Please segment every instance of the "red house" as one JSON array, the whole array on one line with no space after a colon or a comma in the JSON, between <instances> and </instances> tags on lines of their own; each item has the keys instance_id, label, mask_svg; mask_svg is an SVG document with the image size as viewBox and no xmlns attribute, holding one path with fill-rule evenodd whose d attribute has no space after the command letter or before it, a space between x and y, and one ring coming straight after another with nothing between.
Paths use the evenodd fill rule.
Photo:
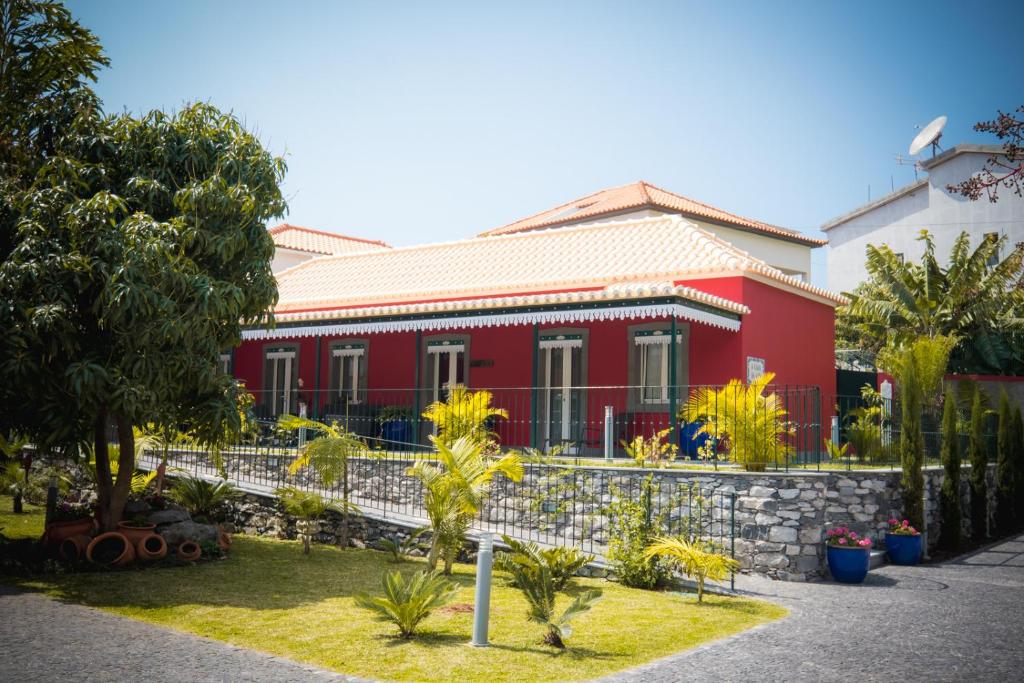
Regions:
<instances>
[{"instance_id":1,"label":"red house","mask_svg":"<svg viewBox=\"0 0 1024 683\"><path fill-rule=\"evenodd\" d=\"M380 436L382 424L404 414L407 431L389 435L394 440L424 442L429 427L416 417L455 384L490 389L510 417L496 425L505 445L549 448L559 443L580 454L601 453L605 444L668 425L694 386L717 385L770 370L790 404L791 416L816 429L803 449L819 448L834 392L834 309L840 297L806 283L800 255L822 242L699 204L651 200L653 186L641 183L593 195L518 223L463 241L396 248L373 248L311 258L277 275L280 295L274 329L249 329L230 360L232 370L256 396L259 415L266 417L288 412L345 420L364 436ZM722 237L733 232L764 253L761 259ZM601 201L605 211L592 210Z\"/></svg>"}]
</instances>

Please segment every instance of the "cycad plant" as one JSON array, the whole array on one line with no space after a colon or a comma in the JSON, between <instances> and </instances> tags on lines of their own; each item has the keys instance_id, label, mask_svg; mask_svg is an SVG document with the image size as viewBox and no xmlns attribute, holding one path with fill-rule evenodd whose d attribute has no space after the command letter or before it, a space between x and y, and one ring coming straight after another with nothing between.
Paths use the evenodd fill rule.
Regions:
<instances>
[{"instance_id":1,"label":"cycad plant","mask_svg":"<svg viewBox=\"0 0 1024 683\"><path fill-rule=\"evenodd\" d=\"M579 570L594 560L594 556L586 554L578 549L559 546L542 550L536 542L522 542L503 534L502 541L509 546L509 552L498 552L495 557L495 568L508 572L515 577L521 566L534 567L546 566L551 574L555 591L562 591Z\"/></svg>"},{"instance_id":2,"label":"cycad plant","mask_svg":"<svg viewBox=\"0 0 1024 683\"><path fill-rule=\"evenodd\" d=\"M293 487L282 487L275 490L275 495L279 498L286 513L297 518L297 530L303 542L303 554L310 554L312 538L319 529L319 522L329 510L341 511L344 503L324 498L317 493L303 490Z\"/></svg>"},{"instance_id":3,"label":"cycad plant","mask_svg":"<svg viewBox=\"0 0 1024 683\"><path fill-rule=\"evenodd\" d=\"M507 568L513 575L515 584L521 591L528 603L528 619L545 627L546 632L542 642L560 649L565 649L564 640L571 636L572 630L569 622L579 615L591 609L601 596L601 591L594 589L585 590L577 594L570 604L561 614L556 616L556 598L559 591L554 573L546 562L535 562L524 556L514 556Z\"/></svg>"},{"instance_id":4,"label":"cycad plant","mask_svg":"<svg viewBox=\"0 0 1024 683\"><path fill-rule=\"evenodd\" d=\"M440 444L450 447L460 438L468 438L481 444L490 444L494 442L495 436L488 426L490 421L496 418L508 418L507 410L491 406L493 395L487 391L472 392L461 386L455 386L450 391L446 400L430 404L423 413L423 417L433 422L437 429L436 438Z\"/></svg>"},{"instance_id":5,"label":"cycad plant","mask_svg":"<svg viewBox=\"0 0 1024 683\"><path fill-rule=\"evenodd\" d=\"M408 469L408 474L420 480L425 487L424 506L433 532L428 560L428 567L433 571L443 550L445 565L444 573L449 575L463 538L488 491L495 476L500 473L516 483L523 477L523 467L517 454L511 452L495 460L483 454L483 444L472 435L463 435L449 446L441 438L434 438L439 466L420 461Z\"/></svg>"},{"instance_id":6,"label":"cycad plant","mask_svg":"<svg viewBox=\"0 0 1024 683\"><path fill-rule=\"evenodd\" d=\"M713 551L706 542L693 541L680 537L658 537L645 551L647 556L651 558L658 557L666 559L686 575L694 579L697 585L698 603L703 601L706 579L720 581L739 568L739 564L736 560Z\"/></svg>"},{"instance_id":7,"label":"cycad plant","mask_svg":"<svg viewBox=\"0 0 1024 683\"><path fill-rule=\"evenodd\" d=\"M293 476L305 468L310 468L316 473L323 486L330 489L340 485L341 491L341 500L342 522L339 531L339 544L343 549L348 547L350 515L353 511L358 513L358 508L350 502L349 469L350 459L366 450L365 444L354 434L346 431L334 423L328 424L304 418L284 414L278 421L279 428L289 431L305 428L321 434L317 437L307 441L300 451L299 457L289 466L289 474Z\"/></svg>"},{"instance_id":8,"label":"cycad plant","mask_svg":"<svg viewBox=\"0 0 1024 683\"><path fill-rule=\"evenodd\" d=\"M699 422L700 426L695 435L706 434L714 440L728 439L730 457L749 471L764 471L768 462L785 462L792 454L793 448L789 441L793 429L786 420L787 412L780 397L776 393L763 394L776 375L770 372L747 384L739 380L732 380L722 389L703 387L696 390L690 397L682 412L682 417L688 422Z\"/></svg>"},{"instance_id":9,"label":"cycad plant","mask_svg":"<svg viewBox=\"0 0 1024 683\"><path fill-rule=\"evenodd\" d=\"M418 571L407 582L399 571L384 572L382 579L384 596L380 597L361 594L356 596L355 601L358 606L373 611L397 625L402 637L408 639L413 637L420 622L430 615L431 611L452 601L458 592L458 585L446 579L434 572Z\"/></svg>"},{"instance_id":10,"label":"cycad plant","mask_svg":"<svg viewBox=\"0 0 1024 683\"><path fill-rule=\"evenodd\" d=\"M234 498L238 495L238 490L225 480L210 481L197 477L190 476L176 479L170 491L170 496L185 508L193 517L202 516L210 517L220 506Z\"/></svg>"},{"instance_id":11,"label":"cycad plant","mask_svg":"<svg viewBox=\"0 0 1024 683\"><path fill-rule=\"evenodd\" d=\"M379 545L380 549L391 554L391 561L397 563L404 562L417 547L419 543L419 538L430 529L427 527L421 527L412 531L403 538L396 534L389 538L384 538L379 541Z\"/></svg>"}]
</instances>

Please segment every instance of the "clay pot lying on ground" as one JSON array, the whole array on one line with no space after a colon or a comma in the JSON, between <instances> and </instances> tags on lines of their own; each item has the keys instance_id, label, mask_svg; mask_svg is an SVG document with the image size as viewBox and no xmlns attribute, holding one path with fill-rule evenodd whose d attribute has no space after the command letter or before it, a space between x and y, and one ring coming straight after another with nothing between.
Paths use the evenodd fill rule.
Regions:
<instances>
[{"instance_id":1,"label":"clay pot lying on ground","mask_svg":"<svg viewBox=\"0 0 1024 683\"><path fill-rule=\"evenodd\" d=\"M201 555L201 548L196 542L186 540L178 545L176 553L179 560L191 562L199 559Z\"/></svg>"},{"instance_id":2,"label":"clay pot lying on ground","mask_svg":"<svg viewBox=\"0 0 1024 683\"><path fill-rule=\"evenodd\" d=\"M163 537L155 533L152 533L139 540L136 544L136 551L140 560L145 561L156 561L165 557L168 551L167 545Z\"/></svg>"},{"instance_id":3,"label":"clay pot lying on ground","mask_svg":"<svg viewBox=\"0 0 1024 683\"><path fill-rule=\"evenodd\" d=\"M59 555L62 560L69 563L77 563L85 560L88 547L93 538L85 535L77 535L64 539L59 546Z\"/></svg>"},{"instance_id":4,"label":"clay pot lying on ground","mask_svg":"<svg viewBox=\"0 0 1024 683\"><path fill-rule=\"evenodd\" d=\"M88 560L103 567L124 567L135 560L135 551L133 546L123 534L116 532L106 532L94 538L87 547L86 555Z\"/></svg>"}]
</instances>

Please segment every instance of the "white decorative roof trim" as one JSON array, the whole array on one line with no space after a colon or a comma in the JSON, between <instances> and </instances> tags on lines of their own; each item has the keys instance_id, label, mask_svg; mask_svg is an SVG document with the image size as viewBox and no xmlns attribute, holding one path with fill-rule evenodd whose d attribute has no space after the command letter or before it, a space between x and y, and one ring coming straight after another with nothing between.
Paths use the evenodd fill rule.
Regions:
<instances>
[{"instance_id":1,"label":"white decorative roof trim","mask_svg":"<svg viewBox=\"0 0 1024 683\"><path fill-rule=\"evenodd\" d=\"M575 310L535 311L420 320L413 319L389 321L340 323L269 329L243 330L242 338L247 340L272 339L326 335L346 335L435 330L459 329L477 327L495 327L517 325L562 323L578 323L603 320L617 320L643 318L675 317L732 331L739 331L741 321L673 302L661 304L637 305Z\"/></svg>"}]
</instances>

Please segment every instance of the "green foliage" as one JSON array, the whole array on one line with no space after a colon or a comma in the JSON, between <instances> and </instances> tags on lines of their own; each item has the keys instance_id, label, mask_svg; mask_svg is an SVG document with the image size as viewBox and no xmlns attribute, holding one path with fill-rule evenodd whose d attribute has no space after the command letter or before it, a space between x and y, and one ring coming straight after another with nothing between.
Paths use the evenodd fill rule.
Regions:
<instances>
[{"instance_id":1,"label":"green foliage","mask_svg":"<svg viewBox=\"0 0 1024 683\"><path fill-rule=\"evenodd\" d=\"M239 495L237 489L225 480L220 480L213 482L194 476L188 476L176 479L169 493L170 497L181 505L194 517L198 516L213 517L220 507Z\"/></svg>"},{"instance_id":2,"label":"green foliage","mask_svg":"<svg viewBox=\"0 0 1024 683\"><path fill-rule=\"evenodd\" d=\"M968 450L968 455L971 466L970 479L971 501L971 517L972 539L978 542L988 536L988 489L986 476L988 462L984 436L984 428L985 412L982 403L980 391L975 385L971 405Z\"/></svg>"},{"instance_id":3,"label":"green foliage","mask_svg":"<svg viewBox=\"0 0 1024 683\"><path fill-rule=\"evenodd\" d=\"M1014 503L1015 519L1018 529L1024 521L1024 417L1019 406L1013 412L1011 424L1011 447L1014 475Z\"/></svg>"},{"instance_id":4,"label":"green foliage","mask_svg":"<svg viewBox=\"0 0 1024 683\"><path fill-rule=\"evenodd\" d=\"M324 498L315 492L303 490L292 486L276 488L275 493L287 514L297 518L297 530L303 542L303 554L310 554L312 537L319 531L319 521L326 515L329 510L343 511L352 504Z\"/></svg>"},{"instance_id":5,"label":"green foliage","mask_svg":"<svg viewBox=\"0 0 1024 683\"><path fill-rule=\"evenodd\" d=\"M1017 523L1016 499L1018 476L1014 453L1013 424L1013 416L1008 396L1004 389L1000 396L998 411L996 492L996 526L1001 535L1015 530Z\"/></svg>"},{"instance_id":6,"label":"green foliage","mask_svg":"<svg viewBox=\"0 0 1024 683\"><path fill-rule=\"evenodd\" d=\"M430 404L422 415L436 425L438 442L450 448L458 439L467 438L483 445L492 446L496 441L496 436L487 426L495 418L508 418L507 410L491 407L492 394L487 391L472 392L461 386L456 386L450 389L447 399Z\"/></svg>"},{"instance_id":7,"label":"green foliage","mask_svg":"<svg viewBox=\"0 0 1024 683\"><path fill-rule=\"evenodd\" d=\"M934 241L926 230L919 237L926 244L920 264L905 260L885 245L867 247L867 280L847 295L851 303L837 310L837 336L842 344L876 352L887 347L902 347L921 337L947 336L958 340L944 370L961 373L1024 374L1024 288L1020 287L1024 245L1017 245L993 268L987 263L1006 249L1007 238L986 238L972 251L968 232L963 232L954 242L947 265L943 267L936 259Z\"/></svg>"},{"instance_id":8,"label":"green foliage","mask_svg":"<svg viewBox=\"0 0 1024 683\"><path fill-rule=\"evenodd\" d=\"M409 558L412 551L418 547L420 537L428 531L430 527L422 527L411 531L404 539L398 535L388 538L380 539L379 546L382 550L391 554L391 561L397 563L403 562Z\"/></svg>"},{"instance_id":9,"label":"green foliage","mask_svg":"<svg viewBox=\"0 0 1024 683\"><path fill-rule=\"evenodd\" d=\"M944 476L941 488L939 502L941 526L939 541L940 547L947 550L955 551L959 549L962 543L962 533L961 526L962 516L960 490L960 459L957 408L954 390L948 389L945 396L942 427L942 448L941 459L944 469Z\"/></svg>"},{"instance_id":10,"label":"green foliage","mask_svg":"<svg viewBox=\"0 0 1024 683\"><path fill-rule=\"evenodd\" d=\"M551 576L554 590L561 591L578 571L594 560L594 556L586 554L578 549L561 546L545 549L541 549L537 543L518 541L504 534L501 540L510 547L510 552L497 552L495 558L495 568L512 574L514 578L522 567L535 568L546 566Z\"/></svg>"},{"instance_id":11,"label":"green foliage","mask_svg":"<svg viewBox=\"0 0 1024 683\"><path fill-rule=\"evenodd\" d=\"M845 443L840 446L831 440L826 438L825 442L826 452L830 460L839 461L845 459L847 455L850 443Z\"/></svg>"},{"instance_id":12,"label":"green foliage","mask_svg":"<svg viewBox=\"0 0 1024 683\"><path fill-rule=\"evenodd\" d=\"M501 474L514 482L520 481L524 473L518 454L509 453L497 459L488 458L483 453L483 445L472 433L460 437L449 446L439 438L433 438L440 466L420 461L407 470L408 474L417 478L425 486L424 507L433 532L428 562L430 569L435 570L440 555L443 551L445 563L445 574L449 574L465 534L487 493L495 476Z\"/></svg>"},{"instance_id":13,"label":"green foliage","mask_svg":"<svg viewBox=\"0 0 1024 683\"><path fill-rule=\"evenodd\" d=\"M699 388L690 397L682 412L682 418L688 422L698 422L702 425L695 435L707 434L715 441L727 438L730 458L750 471L763 471L767 464L787 461L794 450L789 440L793 428L786 422L787 412L777 394L763 394L776 375L770 372L748 384L732 379L724 389Z\"/></svg>"},{"instance_id":14,"label":"green foliage","mask_svg":"<svg viewBox=\"0 0 1024 683\"><path fill-rule=\"evenodd\" d=\"M653 482L653 476L649 475L642 481L640 499L635 501L622 496L621 491L612 490L614 500L605 511L608 517L609 529L608 557L620 582L627 586L648 589L664 584L668 576L668 568L655 557L646 556L645 552L650 543L660 534L665 522L664 513L654 515L653 510L653 496L657 494L657 487Z\"/></svg>"},{"instance_id":15,"label":"green foliage","mask_svg":"<svg viewBox=\"0 0 1024 683\"><path fill-rule=\"evenodd\" d=\"M335 422L328 424L290 415L282 415L278 421L278 427L286 431L293 431L299 429L307 429L320 434L305 443L298 457L289 467L289 474L294 475L304 468L310 468L315 472L324 486L330 489L339 484L342 492L342 520L339 543L343 549L348 547L350 515L353 512L358 512L358 508L349 501L349 459L366 450L366 446L355 434L345 431Z\"/></svg>"},{"instance_id":16,"label":"green foliage","mask_svg":"<svg viewBox=\"0 0 1024 683\"><path fill-rule=\"evenodd\" d=\"M638 466L643 467L649 462L658 465L674 460L678 452L678 444L665 441L666 437L674 430L668 428L657 432L648 437L641 435L635 436L632 441L622 441L626 455L634 460Z\"/></svg>"},{"instance_id":17,"label":"green foliage","mask_svg":"<svg viewBox=\"0 0 1024 683\"><path fill-rule=\"evenodd\" d=\"M458 584L445 579L435 572L418 571L407 582L399 571L385 572L382 578L384 597L373 597L364 593L356 596L355 601L358 606L373 611L398 626L401 636L408 639L413 637L420 622L429 616L432 610L445 605L453 600L458 591Z\"/></svg>"},{"instance_id":18,"label":"green foliage","mask_svg":"<svg viewBox=\"0 0 1024 683\"><path fill-rule=\"evenodd\" d=\"M659 557L666 559L673 566L678 567L686 576L696 579L698 602L703 602L706 578L717 581L724 580L730 573L739 569L739 564L736 560L717 553L709 543L691 540L680 537L656 537L645 551L645 555L650 558Z\"/></svg>"},{"instance_id":19,"label":"green foliage","mask_svg":"<svg viewBox=\"0 0 1024 683\"><path fill-rule=\"evenodd\" d=\"M242 325L266 323L278 295L270 267L274 247L265 223L286 208L278 186L285 170L236 119L207 104L195 104L169 115L154 111L138 119L126 114L104 118L96 111L84 112L55 144L30 187L13 199L15 249L0 264L0 299L11 304L0 308L0 375L0 432L12 427L28 435L42 449L69 449L89 440L95 441L99 480L97 492L105 525L116 524L130 489L130 471L134 469L133 426L150 424L193 433L201 442L215 444L240 428L239 396L244 390L219 369L219 353L240 343ZM113 479L107 467L106 425L117 424L121 476Z\"/></svg>"},{"instance_id":20,"label":"green foliage","mask_svg":"<svg viewBox=\"0 0 1024 683\"><path fill-rule=\"evenodd\" d=\"M861 388L861 397L866 405L848 411L847 438L861 462L876 462L888 459L889 453L883 441L883 432L886 420L884 398L868 384Z\"/></svg>"}]
</instances>

